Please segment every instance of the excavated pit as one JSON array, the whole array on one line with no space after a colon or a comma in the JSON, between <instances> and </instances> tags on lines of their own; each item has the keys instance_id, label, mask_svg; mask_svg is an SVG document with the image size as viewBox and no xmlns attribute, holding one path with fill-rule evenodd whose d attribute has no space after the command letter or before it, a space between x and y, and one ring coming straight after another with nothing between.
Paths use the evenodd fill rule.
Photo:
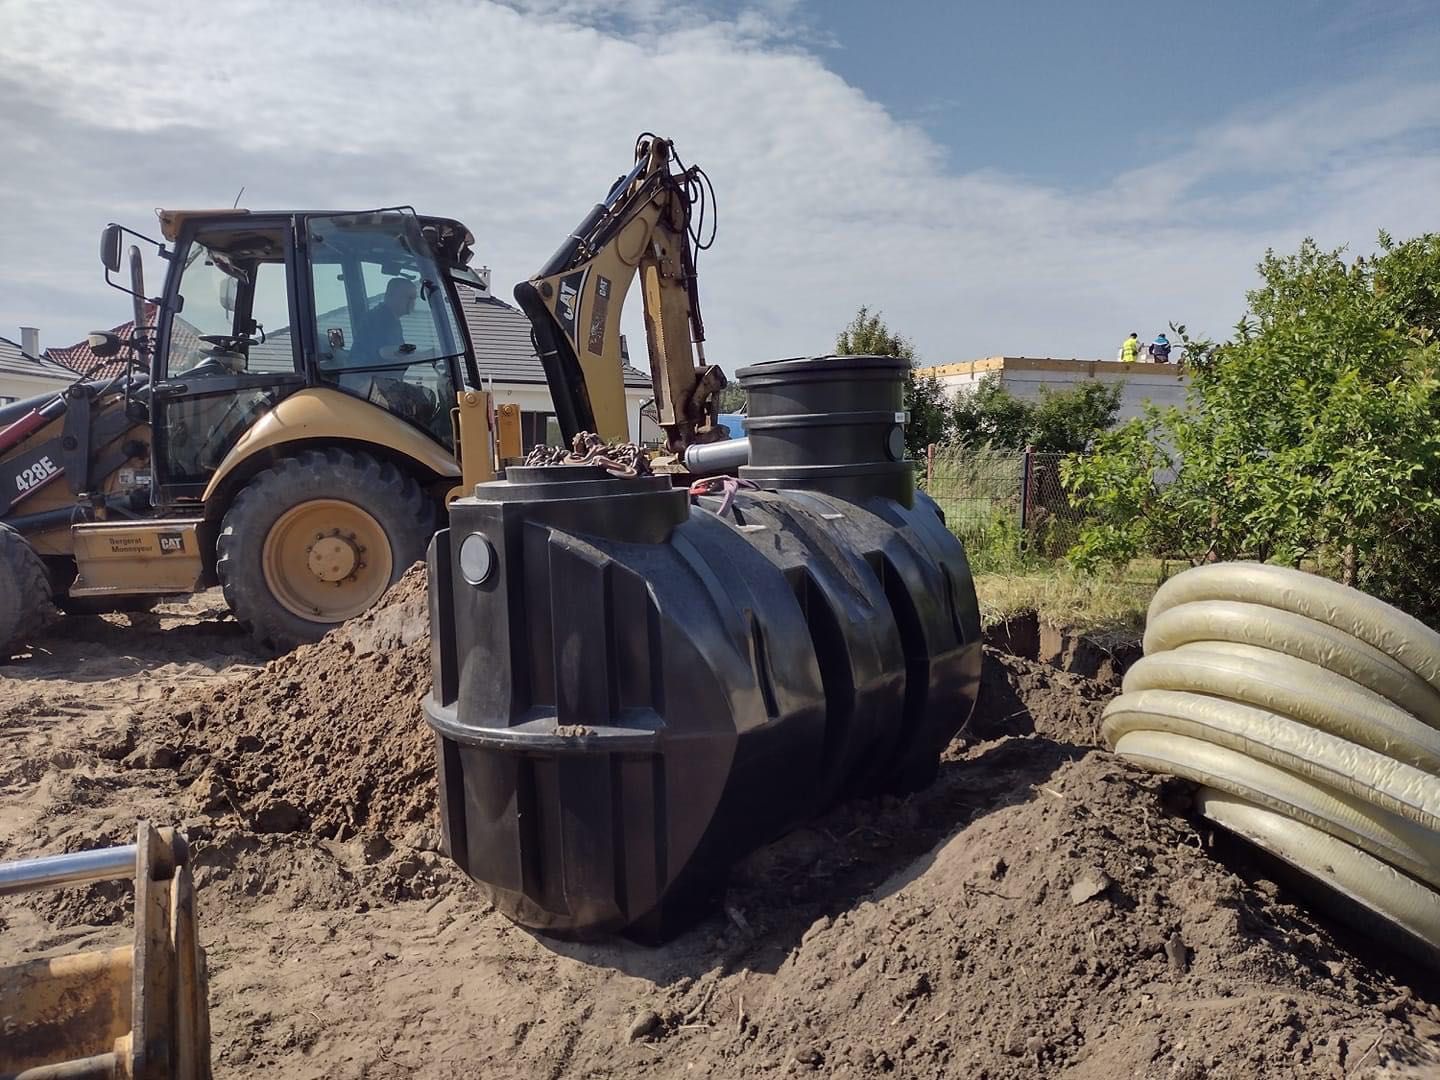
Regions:
<instances>
[{"instance_id":1,"label":"excavated pit","mask_svg":"<svg viewBox=\"0 0 1440 1080\"><path fill-rule=\"evenodd\" d=\"M65 679L65 649L85 644L53 639L54 668L0 670L0 726L23 751L0 769L0 858L99 844L137 814L182 820L195 841L202 935L212 955L212 1021L218 1070L289 1077L775 1076L1386 1077L1434 1075L1440 1067L1440 1012L1420 974L1314 913L1268 871L1191 823L1186 787L1137 772L1095 746L1098 715L1113 691L1096 681L988 649L980 704L967 739L950 744L934 784L910 796L851 800L737 865L722 909L668 946L653 950L618 941L568 945L514 928L434 851L434 748L418 707L430 675L423 571L409 572L372 614L246 675L168 670L161 660L178 646L163 637L127 639L127 658L155 653L143 708L129 703L131 675L98 692ZM0 904L0 962L123 931L114 897Z\"/></svg>"}]
</instances>

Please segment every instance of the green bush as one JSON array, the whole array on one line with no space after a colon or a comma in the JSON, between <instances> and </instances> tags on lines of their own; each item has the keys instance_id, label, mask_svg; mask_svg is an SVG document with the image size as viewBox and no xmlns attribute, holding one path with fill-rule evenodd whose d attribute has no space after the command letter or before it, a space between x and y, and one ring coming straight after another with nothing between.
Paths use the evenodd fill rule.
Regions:
<instances>
[{"instance_id":1,"label":"green bush","mask_svg":"<svg viewBox=\"0 0 1440 1080\"><path fill-rule=\"evenodd\" d=\"M1308 239L1293 256L1266 255L1259 268L1263 284L1248 294L1250 313L1223 345L1192 339L1177 325L1191 379L1185 409L1155 410L1099 437L1091 454L1068 461L1062 472L1068 492L1091 520L1068 555L1074 566L1089 570L1144 554L1200 561L1242 558L1332 567L1337 576L1431 619L1440 613L1440 601L1420 586L1440 559L1440 352L1435 335L1440 312L1440 237L1432 234L1398 245L1382 234L1379 255L1347 262L1340 251L1322 251Z\"/></svg>"}]
</instances>

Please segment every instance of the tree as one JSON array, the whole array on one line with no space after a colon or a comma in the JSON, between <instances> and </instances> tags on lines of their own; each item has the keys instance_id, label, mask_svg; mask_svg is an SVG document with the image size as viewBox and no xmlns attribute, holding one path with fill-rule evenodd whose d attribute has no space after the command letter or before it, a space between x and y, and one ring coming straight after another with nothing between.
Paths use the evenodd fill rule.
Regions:
<instances>
[{"instance_id":1,"label":"tree","mask_svg":"<svg viewBox=\"0 0 1440 1080\"><path fill-rule=\"evenodd\" d=\"M1120 407L1123 385L1106 385L1093 380L1058 391L1048 386L1040 386L1040 399L1032 408L1029 419L1028 445L1038 450L1077 453L1087 450L1098 436L1112 427Z\"/></svg>"},{"instance_id":2,"label":"tree","mask_svg":"<svg viewBox=\"0 0 1440 1080\"><path fill-rule=\"evenodd\" d=\"M980 378L973 390L957 395L951 414L951 440L957 444L973 447L987 445L1001 448L1022 449L1027 445L1033 406L1010 393L993 372Z\"/></svg>"},{"instance_id":3,"label":"tree","mask_svg":"<svg viewBox=\"0 0 1440 1080\"><path fill-rule=\"evenodd\" d=\"M950 441L967 446L989 445L996 447L1075 453L1085 450L1093 440L1115 422L1123 387L1087 382L1061 391L1042 385L1039 401L1028 401L1014 396L993 372L982 377L973 391L958 395L952 410Z\"/></svg>"},{"instance_id":4,"label":"tree","mask_svg":"<svg viewBox=\"0 0 1440 1080\"><path fill-rule=\"evenodd\" d=\"M946 441L949 429L949 413L950 403L947 394L934 374L917 375L913 366L907 376L906 407L909 417L906 427L907 456L914 460L924 460L930 445Z\"/></svg>"},{"instance_id":5,"label":"tree","mask_svg":"<svg viewBox=\"0 0 1440 1080\"><path fill-rule=\"evenodd\" d=\"M908 457L919 460L925 457L928 445L945 439L949 426L948 407L945 393L934 375L917 375L914 364L917 358L913 346L909 340L889 330L879 312L871 313L868 307L862 306L850 323L837 337L835 351L837 355L871 355L899 357L910 361L911 365L907 378L905 404L910 417L906 427L906 444Z\"/></svg>"},{"instance_id":6,"label":"tree","mask_svg":"<svg viewBox=\"0 0 1440 1080\"><path fill-rule=\"evenodd\" d=\"M868 307L862 306L850 323L837 337L835 349L837 355L867 355L900 357L915 363L916 356L912 343L907 339L890 331L884 322L880 312L871 313Z\"/></svg>"},{"instance_id":7,"label":"tree","mask_svg":"<svg viewBox=\"0 0 1440 1080\"><path fill-rule=\"evenodd\" d=\"M1094 520L1070 556L1080 566L1091 566L1151 552L1199 561L1250 556L1292 564L1315 563L1424 617L1440 617L1440 598L1425 584L1440 553L1440 354L1435 331L1440 312L1440 237L1431 234L1397 245L1382 233L1378 255L1347 262L1342 251L1323 251L1309 239L1291 256L1267 252L1259 267L1261 285L1247 294L1250 310L1225 344L1193 341L1178 327L1191 377L1185 410L1151 411L1098 441L1095 453L1067 464L1066 485Z\"/></svg>"},{"instance_id":8,"label":"tree","mask_svg":"<svg viewBox=\"0 0 1440 1080\"><path fill-rule=\"evenodd\" d=\"M731 381L717 394L718 404L718 412L723 413L738 413L744 410L747 400L747 395L737 382Z\"/></svg>"}]
</instances>

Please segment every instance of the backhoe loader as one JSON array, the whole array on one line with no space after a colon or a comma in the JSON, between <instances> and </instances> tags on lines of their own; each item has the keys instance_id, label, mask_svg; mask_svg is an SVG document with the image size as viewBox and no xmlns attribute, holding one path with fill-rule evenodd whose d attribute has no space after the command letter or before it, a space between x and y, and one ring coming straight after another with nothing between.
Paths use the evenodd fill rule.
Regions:
<instances>
[{"instance_id":1,"label":"backhoe loader","mask_svg":"<svg viewBox=\"0 0 1440 1080\"><path fill-rule=\"evenodd\" d=\"M481 283L471 264L473 236L460 222L395 207L363 212L208 210L158 212L162 241L110 224L100 242L106 283L132 295L135 331L125 339L104 331L89 338L97 357L128 356L127 371L106 381L82 378L62 393L0 407L0 653L30 634L55 603L66 610L123 610L219 584L234 615L265 644L288 649L367 609L424 551L451 498L494 476L497 466L520 453L518 411L490 407L460 306L462 289ZM691 217L704 174L678 165L668 140L642 135L633 165L517 298L529 319L567 443L583 429L617 442L628 440L619 331L624 295L638 272L642 279L655 399L670 452L723 437L712 399L725 377L692 349L704 337L695 292ZM140 247L129 246L129 282L118 282L126 236L152 246L166 269L162 290L147 298Z\"/></svg>"}]
</instances>

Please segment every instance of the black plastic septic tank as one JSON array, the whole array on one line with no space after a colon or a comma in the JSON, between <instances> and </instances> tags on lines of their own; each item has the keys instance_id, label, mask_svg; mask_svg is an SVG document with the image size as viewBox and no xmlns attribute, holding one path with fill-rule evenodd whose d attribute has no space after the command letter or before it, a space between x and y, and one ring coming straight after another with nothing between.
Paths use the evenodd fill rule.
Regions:
<instances>
[{"instance_id":1,"label":"black plastic septic tank","mask_svg":"<svg viewBox=\"0 0 1440 1080\"><path fill-rule=\"evenodd\" d=\"M768 428L793 464L775 466L762 441L751 450L755 470L799 468L794 490L748 490L694 500L662 478L616 478L593 466L518 468L451 505L450 527L437 535L429 554L434 688L424 707L437 741L444 848L508 916L525 925L571 935L623 930L658 939L685 923L720 884L731 861L847 795L925 784L974 704L980 661L978 613L965 554L931 503L886 466L885 436L877 419L869 435L837 427L842 450L828 466L818 424ZM763 372L770 400L839 407L865 397L838 378L810 379L815 365L851 364L851 359L760 364L741 373ZM904 365L867 358L850 368L877 399L901 401L878 371L903 384ZM789 389L771 376L786 366L805 386ZM767 417L815 415L775 408Z\"/></svg>"}]
</instances>

